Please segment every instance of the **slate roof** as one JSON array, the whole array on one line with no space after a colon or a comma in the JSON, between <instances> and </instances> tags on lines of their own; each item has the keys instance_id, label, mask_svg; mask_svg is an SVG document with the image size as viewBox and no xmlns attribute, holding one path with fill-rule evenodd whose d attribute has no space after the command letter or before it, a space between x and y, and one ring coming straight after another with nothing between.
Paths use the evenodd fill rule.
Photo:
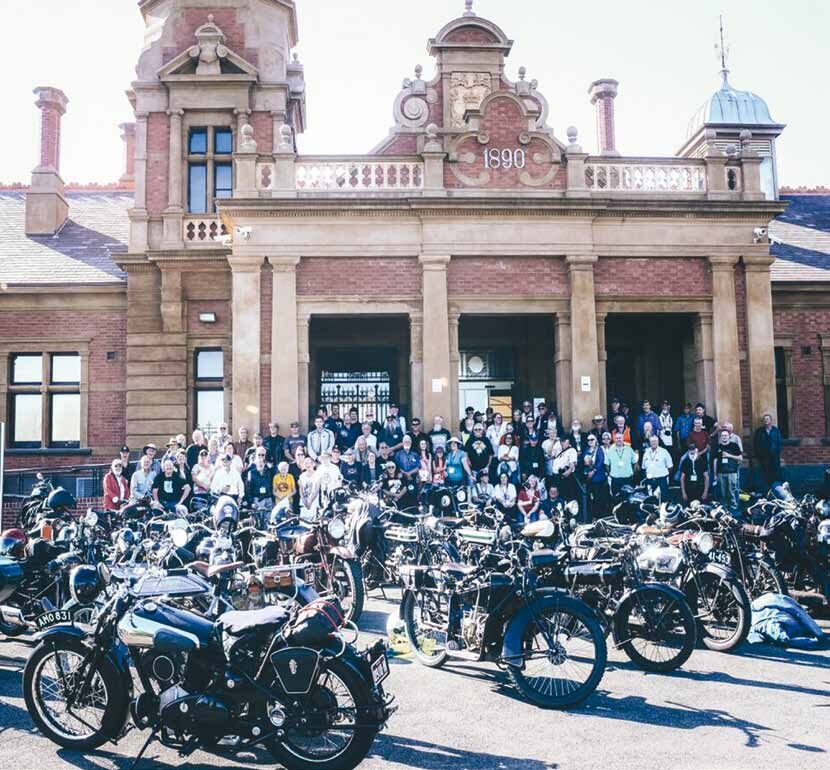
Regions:
<instances>
[{"instance_id":1,"label":"slate roof","mask_svg":"<svg viewBox=\"0 0 830 770\"><path fill-rule=\"evenodd\" d=\"M781 199L789 202L788 209L769 223L769 236L772 242L770 247L772 255L776 258L771 268L772 282L830 282L830 195L820 194L781 194Z\"/></svg>"},{"instance_id":2,"label":"slate roof","mask_svg":"<svg viewBox=\"0 0 830 770\"><path fill-rule=\"evenodd\" d=\"M34 284L89 285L124 284L126 276L112 261L112 252L127 251L129 224L127 212L133 205L132 191L88 191L66 192L70 217L56 236L26 236L25 231L25 190L0 190L0 285L30 285Z\"/></svg>"}]
</instances>

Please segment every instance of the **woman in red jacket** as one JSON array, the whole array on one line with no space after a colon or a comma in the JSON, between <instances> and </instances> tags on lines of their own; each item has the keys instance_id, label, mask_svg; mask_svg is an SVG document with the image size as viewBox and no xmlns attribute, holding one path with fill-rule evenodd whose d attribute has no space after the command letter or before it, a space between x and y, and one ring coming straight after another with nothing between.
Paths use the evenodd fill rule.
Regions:
<instances>
[{"instance_id":1,"label":"woman in red jacket","mask_svg":"<svg viewBox=\"0 0 830 770\"><path fill-rule=\"evenodd\" d=\"M112 461L111 470L105 476L103 480L104 502L104 510L116 510L122 506L129 498L129 485L126 479L123 475L123 461L119 458Z\"/></svg>"}]
</instances>

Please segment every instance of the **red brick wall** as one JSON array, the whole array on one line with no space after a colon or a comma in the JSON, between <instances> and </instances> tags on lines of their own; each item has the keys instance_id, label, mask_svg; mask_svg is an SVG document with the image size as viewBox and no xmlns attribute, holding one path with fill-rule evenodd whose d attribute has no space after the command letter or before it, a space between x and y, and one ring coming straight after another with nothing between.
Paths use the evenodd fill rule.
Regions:
<instances>
[{"instance_id":1,"label":"red brick wall","mask_svg":"<svg viewBox=\"0 0 830 770\"><path fill-rule=\"evenodd\" d=\"M237 8L213 8L185 7L176 24L175 31L175 45L171 47L166 47L163 52L163 59L165 63L170 60L195 43L195 33L197 29L208 21L207 16L211 13L214 17L214 22L222 31L225 36L225 44L256 67L258 61L257 50L245 47L244 25L240 22Z\"/></svg>"},{"instance_id":2,"label":"red brick wall","mask_svg":"<svg viewBox=\"0 0 830 770\"><path fill-rule=\"evenodd\" d=\"M600 258L594 267L595 292L600 295L635 296L648 295L658 297L664 297L681 295L696 296L711 295L711 276L706 260L702 258L669 259L635 258Z\"/></svg>"},{"instance_id":3,"label":"red brick wall","mask_svg":"<svg viewBox=\"0 0 830 770\"><path fill-rule=\"evenodd\" d=\"M22 501L16 500L4 500L3 506L1 529L11 528L19 522L18 516L22 507ZM97 497L93 498L81 498L77 500L77 506L73 514L77 516L84 512L90 507L97 510L103 508L103 497Z\"/></svg>"},{"instance_id":4,"label":"red brick wall","mask_svg":"<svg viewBox=\"0 0 830 770\"><path fill-rule=\"evenodd\" d=\"M739 351L744 354L740 363L740 370L742 405L742 418L745 431L751 427L751 390L749 372L747 337L746 290L745 270L742 264L737 264L735 268L736 313L737 317Z\"/></svg>"},{"instance_id":5,"label":"red brick wall","mask_svg":"<svg viewBox=\"0 0 830 770\"><path fill-rule=\"evenodd\" d=\"M273 119L270 112L259 111L251 113L250 122L254 130L254 137L257 144L258 152L267 154L272 152L273 144Z\"/></svg>"},{"instance_id":6,"label":"red brick wall","mask_svg":"<svg viewBox=\"0 0 830 770\"><path fill-rule=\"evenodd\" d=\"M151 215L161 213L166 207L168 203L168 185L169 141L170 129L169 118L165 113L159 112L150 114L148 118L147 135L147 161L146 182L147 210Z\"/></svg>"},{"instance_id":7,"label":"red brick wall","mask_svg":"<svg viewBox=\"0 0 830 770\"><path fill-rule=\"evenodd\" d=\"M381 299L386 296L418 296L421 292L421 270L417 259L401 257L379 258L302 258L297 269L297 295L332 296L361 298L370 297Z\"/></svg>"},{"instance_id":8,"label":"red brick wall","mask_svg":"<svg viewBox=\"0 0 830 770\"><path fill-rule=\"evenodd\" d=\"M517 188L534 189L521 180L528 176L534 180L542 179L551 168L550 163L537 163L533 157L538 154L550 158L553 150L541 139L534 136L526 146L519 142L520 135L527 132L527 119L523 117L521 107L512 99L502 95L489 102L481 122L481 131L489 136L488 145L481 145L476 137L469 137L458 146L458 154L471 153L474 157L474 163L457 162L453 164L458 172L471 179L490 178L476 187L504 189ZM515 150L524 149L526 164L524 168L485 168L485 151L492 148ZM563 189L566 185L566 171L560 164L554 177L541 187ZM465 186L453 173L447 160L444 171L445 187L456 188Z\"/></svg>"},{"instance_id":9,"label":"red brick wall","mask_svg":"<svg viewBox=\"0 0 830 770\"><path fill-rule=\"evenodd\" d=\"M417 153L417 137L412 134L397 135L389 145L383 149L382 154L387 155L409 155Z\"/></svg>"},{"instance_id":10,"label":"red brick wall","mask_svg":"<svg viewBox=\"0 0 830 770\"><path fill-rule=\"evenodd\" d=\"M450 295L461 295L480 294L482 301L482 312L486 311L488 292L492 291L526 297L543 297L553 295L567 295L569 291L564 259L560 258L549 259L541 257L507 257L501 258L453 257L448 266L448 291Z\"/></svg>"},{"instance_id":11,"label":"red brick wall","mask_svg":"<svg viewBox=\"0 0 830 770\"><path fill-rule=\"evenodd\" d=\"M272 304L273 290L273 272L270 265L265 265L261 275L261 327L260 331L261 349L263 355L270 356L272 352L272 328L273 308ZM260 369L261 384L260 423L260 430L265 436L271 415L271 368L270 363L262 363ZM284 433L287 432L287 426L280 426Z\"/></svg>"},{"instance_id":12,"label":"red brick wall","mask_svg":"<svg viewBox=\"0 0 830 770\"><path fill-rule=\"evenodd\" d=\"M461 43L490 43L499 42L494 34L486 30L476 26L463 26L449 33L444 39L446 42Z\"/></svg>"},{"instance_id":13,"label":"red brick wall","mask_svg":"<svg viewBox=\"0 0 830 770\"><path fill-rule=\"evenodd\" d=\"M30 314L26 319L25 332L27 337L43 339L43 352L49 352L49 343L92 336L89 345L88 444L93 451L92 458L69 455L44 457L38 456L7 456L7 468L47 466L52 467L111 460L111 449L123 444L126 427L125 419L126 351L126 315L117 311L95 311L93 307L82 315L74 311L56 311ZM12 338L21 333L20 315L3 312L0 316L0 337ZM116 352L116 361L107 361L107 352ZM112 390L97 390L108 385Z\"/></svg>"}]
</instances>

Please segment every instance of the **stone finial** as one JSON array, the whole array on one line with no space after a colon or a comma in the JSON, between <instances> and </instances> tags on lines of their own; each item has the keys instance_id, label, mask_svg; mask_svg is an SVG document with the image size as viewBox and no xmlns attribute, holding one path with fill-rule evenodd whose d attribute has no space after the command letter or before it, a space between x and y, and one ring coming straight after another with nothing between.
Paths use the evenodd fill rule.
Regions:
<instances>
[{"instance_id":1,"label":"stone finial","mask_svg":"<svg viewBox=\"0 0 830 770\"><path fill-rule=\"evenodd\" d=\"M750 149L750 143L752 136L751 130L745 128L741 130L739 134L740 145L742 151L746 151Z\"/></svg>"},{"instance_id":2,"label":"stone finial","mask_svg":"<svg viewBox=\"0 0 830 770\"><path fill-rule=\"evenodd\" d=\"M286 153L294 153L293 138L293 131L291 126L285 123L280 126L279 132L280 134L280 141L276 151Z\"/></svg>"},{"instance_id":3,"label":"stone finial","mask_svg":"<svg viewBox=\"0 0 830 770\"><path fill-rule=\"evenodd\" d=\"M526 81L527 70L525 66L520 66L518 70L518 75L519 79L516 83L516 93L521 96L529 94L531 89L531 84Z\"/></svg>"},{"instance_id":4,"label":"stone finial","mask_svg":"<svg viewBox=\"0 0 830 770\"><path fill-rule=\"evenodd\" d=\"M292 53L292 58L295 65L299 65L300 63L299 59L299 55L297 51L296 51Z\"/></svg>"},{"instance_id":5,"label":"stone finial","mask_svg":"<svg viewBox=\"0 0 830 770\"><path fill-rule=\"evenodd\" d=\"M472 9L473 5L473 0L465 0L465 10L463 16L467 17L476 15Z\"/></svg>"},{"instance_id":6,"label":"stone finial","mask_svg":"<svg viewBox=\"0 0 830 770\"><path fill-rule=\"evenodd\" d=\"M244 124L241 129L241 134L239 142L239 151L243 153L255 153L257 150L257 144L254 138L254 132L253 127L249 124Z\"/></svg>"},{"instance_id":7,"label":"stone finial","mask_svg":"<svg viewBox=\"0 0 830 770\"><path fill-rule=\"evenodd\" d=\"M581 153L582 149L578 142L578 129L574 126L569 126L566 132L569 144L565 151L568 153Z\"/></svg>"},{"instance_id":8,"label":"stone finial","mask_svg":"<svg viewBox=\"0 0 830 770\"><path fill-rule=\"evenodd\" d=\"M524 82L526 75L527 70L525 66L520 66L518 70L519 79Z\"/></svg>"},{"instance_id":9,"label":"stone finial","mask_svg":"<svg viewBox=\"0 0 830 770\"><path fill-rule=\"evenodd\" d=\"M443 147L438 135L438 126L434 123L429 123L426 128L426 142L424 148L424 152L443 152Z\"/></svg>"},{"instance_id":10,"label":"stone finial","mask_svg":"<svg viewBox=\"0 0 830 770\"><path fill-rule=\"evenodd\" d=\"M418 64L415 67L414 72L416 80L420 80L422 75L423 69L422 65Z\"/></svg>"}]
</instances>

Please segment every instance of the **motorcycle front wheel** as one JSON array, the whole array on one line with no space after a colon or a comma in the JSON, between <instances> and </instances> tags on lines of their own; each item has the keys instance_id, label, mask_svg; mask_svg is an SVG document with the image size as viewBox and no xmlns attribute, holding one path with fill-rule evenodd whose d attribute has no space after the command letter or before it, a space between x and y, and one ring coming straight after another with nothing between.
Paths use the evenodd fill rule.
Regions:
<instances>
[{"instance_id":1,"label":"motorcycle front wheel","mask_svg":"<svg viewBox=\"0 0 830 770\"><path fill-rule=\"evenodd\" d=\"M279 763L288 770L351 770L361 763L368 754L379 728L365 724L364 715L372 705L372 695L367 682L351 668L338 659L330 659L320 670L308 694L300 699L299 711L303 722L299 718L300 714L290 714L284 728L284 737L269 744L268 748ZM274 707L282 709L282 704L270 703L266 707L270 712Z\"/></svg>"},{"instance_id":2,"label":"motorcycle front wheel","mask_svg":"<svg viewBox=\"0 0 830 770\"><path fill-rule=\"evenodd\" d=\"M437 625L445 623L446 617L439 605L437 596L426 593L408 592L405 597L402 612L406 636L414 655L418 662L428 667L435 668L442 666L448 660L447 639L446 632L437 630Z\"/></svg>"},{"instance_id":3,"label":"motorcycle front wheel","mask_svg":"<svg viewBox=\"0 0 830 770\"><path fill-rule=\"evenodd\" d=\"M362 569L359 561L355 559L345 559L335 555L330 565L331 573L330 577L322 568L319 573L321 582L322 593L331 592L338 598L346 619L356 623L362 614L365 597Z\"/></svg>"},{"instance_id":4,"label":"motorcycle front wheel","mask_svg":"<svg viewBox=\"0 0 830 770\"><path fill-rule=\"evenodd\" d=\"M62 639L58 642L45 641L36 647L25 666L23 680L23 689L26 706L37 728L50 740L63 747L76 750L88 750L96 748L117 736L125 723L128 705L128 698L122 679L114 665L106 658L99 659L85 692L78 693L88 672L79 670L90 649L79 641ZM70 696L74 702L69 706Z\"/></svg>"},{"instance_id":5,"label":"motorcycle front wheel","mask_svg":"<svg viewBox=\"0 0 830 770\"><path fill-rule=\"evenodd\" d=\"M751 601L740 581L728 579L714 573L704 572L697 575L697 580L691 578L685 588L685 593L698 621L700 635L705 646L709 649L722 652L733 652L745 640L750 630L751 622Z\"/></svg>"},{"instance_id":6,"label":"motorcycle front wheel","mask_svg":"<svg viewBox=\"0 0 830 770\"><path fill-rule=\"evenodd\" d=\"M679 668L691 655L695 647L697 635L695 617L685 597L681 593L676 595L661 591L654 587L645 586L637 589L618 607L613 619L613 633L615 642L638 668L652 672L668 672Z\"/></svg>"},{"instance_id":7,"label":"motorcycle front wheel","mask_svg":"<svg viewBox=\"0 0 830 770\"><path fill-rule=\"evenodd\" d=\"M747 582L745 587L751 601L753 601L766 593L777 593L788 596L788 589L786 581L779 569L763 557L758 558L750 558L747 562Z\"/></svg>"}]
</instances>

